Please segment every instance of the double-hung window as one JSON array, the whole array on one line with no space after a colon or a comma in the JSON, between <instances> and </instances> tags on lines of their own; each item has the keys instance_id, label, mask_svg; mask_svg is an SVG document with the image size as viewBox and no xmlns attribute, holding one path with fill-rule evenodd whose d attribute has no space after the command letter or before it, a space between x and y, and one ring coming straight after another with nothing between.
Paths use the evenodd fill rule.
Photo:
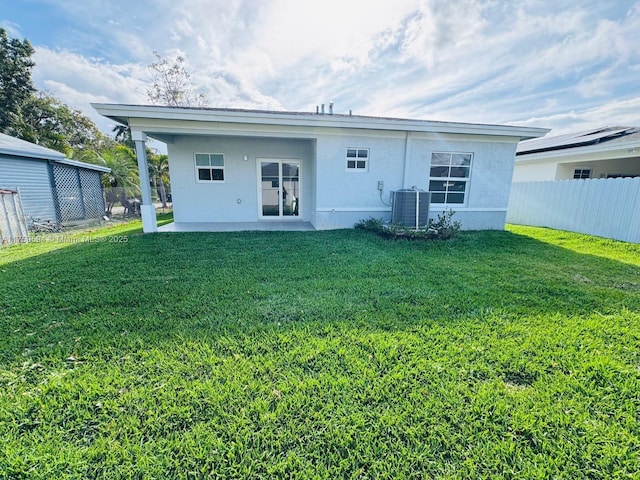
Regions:
<instances>
[{"instance_id":1,"label":"double-hung window","mask_svg":"<svg viewBox=\"0 0 640 480\"><path fill-rule=\"evenodd\" d=\"M431 158L431 162L429 184L429 190L431 193L431 203L438 204L465 204L467 200L472 159L473 155L470 153L461 153L433 152Z\"/></svg>"},{"instance_id":2,"label":"double-hung window","mask_svg":"<svg viewBox=\"0 0 640 480\"><path fill-rule=\"evenodd\" d=\"M223 154L195 153L196 177L198 182L223 182L225 179L225 163Z\"/></svg>"},{"instance_id":3,"label":"double-hung window","mask_svg":"<svg viewBox=\"0 0 640 480\"><path fill-rule=\"evenodd\" d=\"M369 154L369 149L365 148L347 148L346 153L346 167L347 171L360 172L365 172L368 170Z\"/></svg>"}]
</instances>

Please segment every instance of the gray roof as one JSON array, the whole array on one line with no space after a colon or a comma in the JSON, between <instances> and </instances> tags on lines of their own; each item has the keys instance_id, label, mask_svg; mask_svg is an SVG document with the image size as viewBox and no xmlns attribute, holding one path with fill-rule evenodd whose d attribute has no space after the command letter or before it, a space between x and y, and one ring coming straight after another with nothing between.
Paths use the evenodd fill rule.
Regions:
<instances>
[{"instance_id":1,"label":"gray roof","mask_svg":"<svg viewBox=\"0 0 640 480\"><path fill-rule=\"evenodd\" d=\"M516 155L522 155L550 151L567 149L585 146L607 143L609 145L636 141L640 143L640 127L616 126L606 126L595 129L552 137L546 137L519 142Z\"/></svg>"},{"instance_id":2,"label":"gray roof","mask_svg":"<svg viewBox=\"0 0 640 480\"><path fill-rule=\"evenodd\" d=\"M109 168L68 159L63 153L29 142L0 133L0 154L22 157L30 159L46 160L87 169L95 170L106 173L111 172Z\"/></svg>"}]
</instances>

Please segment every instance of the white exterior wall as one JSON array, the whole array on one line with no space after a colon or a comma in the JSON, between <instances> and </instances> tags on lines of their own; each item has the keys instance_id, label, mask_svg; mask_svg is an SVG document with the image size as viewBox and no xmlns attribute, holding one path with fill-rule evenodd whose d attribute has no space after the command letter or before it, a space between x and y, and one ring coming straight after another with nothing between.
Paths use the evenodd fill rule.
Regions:
<instances>
[{"instance_id":1,"label":"white exterior wall","mask_svg":"<svg viewBox=\"0 0 640 480\"><path fill-rule=\"evenodd\" d=\"M513 176L513 182L542 181L555 179L557 167L556 163L529 163L521 164L516 161Z\"/></svg>"},{"instance_id":2,"label":"white exterior wall","mask_svg":"<svg viewBox=\"0 0 640 480\"><path fill-rule=\"evenodd\" d=\"M351 228L357 221L371 217L390 219L390 191L415 187L428 191L431 154L435 152L456 152L473 153L473 158L466 205L450 205L455 212L454 220L460 221L464 229L503 229L509 196L516 143L514 139L460 135L409 134L402 132L370 132L333 129L317 132L317 139L282 139L250 137L206 136L178 136L168 146L175 222L251 222L259 220L258 159L301 159L302 190L300 204L301 217L294 218L311 222L316 229ZM225 159L225 183L196 182L194 153L222 153ZM346 171L346 148L369 148L368 168L363 172ZM430 214L432 218L449 207L433 205ZM378 181L385 182L381 201Z\"/></svg>"},{"instance_id":3,"label":"white exterior wall","mask_svg":"<svg viewBox=\"0 0 640 480\"><path fill-rule=\"evenodd\" d=\"M390 191L415 187L426 191L429 187L429 175L432 152L456 152L473 153L473 158L466 205L450 205L455 212L454 219L460 221L464 229L503 229L508 204L516 145L515 140L496 137L483 137L464 135L409 134L408 140L405 132L389 132L384 135L377 131L375 135L356 134L323 136L318 139L318 169L317 184L318 198L317 219L314 226L318 229L350 228L359 220L371 217L389 219L391 207L382 203L377 186L379 180L384 182L383 201L390 204ZM368 172L346 172L346 151L348 147L370 148ZM429 216L433 218L449 206L433 205ZM405 147L407 152L405 165Z\"/></svg>"},{"instance_id":4,"label":"white exterior wall","mask_svg":"<svg viewBox=\"0 0 640 480\"><path fill-rule=\"evenodd\" d=\"M604 161L585 162L558 164L555 180L569 179L573 179L574 169L591 169L591 178L605 178L609 175L633 175L640 176L640 158L631 158L627 159L615 159Z\"/></svg>"},{"instance_id":5,"label":"white exterior wall","mask_svg":"<svg viewBox=\"0 0 640 480\"><path fill-rule=\"evenodd\" d=\"M327 134L317 139L317 209L315 229L351 228L359 220L372 217L389 219L390 207L381 201L377 181L384 181L383 201L389 204L389 192L403 187L403 172L405 135L400 132L389 133L388 136L381 136L379 131L374 135L361 132L357 134L345 130L345 134ZM346 148L369 148L368 171L346 171Z\"/></svg>"},{"instance_id":6,"label":"white exterior wall","mask_svg":"<svg viewBox=\"0 0 640 480\"><path fill-rule=\"evenodd\" d=\"M640 175L640 158L637 152L637 141L626 146L617 144L611 145L603 144L544 152L532 153L516 157L513 180L515 182L543 181L573 179L574 169L591 169L591 178L603 178L609 175Z\"/></svg>"},{"instance_id":7,"label":"white exterior wall","mask_svg":"<svg viewBox=\"0 0 640 480\"><path fill-rule=\"evenodd\" d=\"M311 221L314 191L312 182L313 142L308 140L201 136L176 136L174 142L167 145L171 178L175 222L253 222L258 220L258 158L286 160L284 159L296 159L301 161L301 180L302 186L300 210L302 220ZM225 181L221 183L213 182L197 182L194 153L220 153L224 155L225 169Z\"/></svg>"}]
</instances>

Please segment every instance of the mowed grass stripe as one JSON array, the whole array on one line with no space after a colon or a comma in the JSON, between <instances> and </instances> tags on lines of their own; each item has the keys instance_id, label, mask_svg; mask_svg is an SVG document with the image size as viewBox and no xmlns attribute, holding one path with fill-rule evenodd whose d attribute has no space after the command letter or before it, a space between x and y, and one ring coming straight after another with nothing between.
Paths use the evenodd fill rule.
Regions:
<instances>
[{"instance_id":1,"label":"mowed grass stripe","mask_svg":"<svg viewBox=\"0 0 640 480\"><path fill-rule=\"evenodd\" d=\"M509 232L466 232L448 242L387 241L363 231L139 235L135 224L91 232L94 236L125 235L129 241L23 245L0 249L0 326L5 333L0 350L0 478L550 478L632 478L640 470L638 417L640 384L640 250L639 246L550 230L511 226Z\"/></svg>"}]
</instances>

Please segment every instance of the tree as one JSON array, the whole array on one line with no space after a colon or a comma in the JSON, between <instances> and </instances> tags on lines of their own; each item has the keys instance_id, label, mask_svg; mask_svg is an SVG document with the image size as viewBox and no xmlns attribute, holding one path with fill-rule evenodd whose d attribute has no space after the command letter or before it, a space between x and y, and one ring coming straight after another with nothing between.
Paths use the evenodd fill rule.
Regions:
<instances>
[{"instance_id":1,"label":"tree","mask_svg":"<svg viewBox=\"0 0 640 480\"><path fill-rule=\"evenodd\" d=\"M7 129L8 133L21 139L47 147L61 152L68 156L81 156L84 151L100 149L104 146L109 146L114 142L101 133L93 121L84 115L78 110L70 108L59 100L49 95L40 92L32 95L23 105L20 119Z\"/></svg>"},{"instance_id":2,"label":"tree","mask_svg":"<svg viewBox=\"0 0 640 480\"><path fill-rule=\"evenodd\" d=\"M207 101L205 93L196 93L190 75L185 66L185 59L178 55L171 65L169 60L160 56L157 52L152 52L157 61L148 66L155 72L155 77L154 82L147 92L148 97L152 104L179 107L203 107L207 106Z\"/></svg>"},{"instance_id":3,"label":"tree","mask_svg":"<svg viewBox=\"0 0 640 480\"><path fill-rule=\"evenodd\" d=\"M135 143L132 138L131 134L131 130L129 126L125 125L115 125L111 130L114 135L115 141L120 144L124 145L133 150L135 149Z\"/></svg>"},{"instance_id":4,"label":"tree","mask_svg":"<svg viewBox=\"0 0 640 480\"><path fill-rule=\"evenodd\" d=\"M140 186L136 160L134 152L124 145L116 145L108 148L103 148L98 151L87 151L83 153L81 160L89 163L105 166L111 169L111 172L102 176L102 181L105 188L105 194L107 206L106 214L110 216L114 205L118 200L125 206L130 204L129 199L140 195Z\"/></svg>"},{"instance_id":5,"label":"tree","mask_svg":"<svg viewBox=\"0 0 640 480\"><path fill-rule=\"evenodd\" d=\"M163 208L167 208L167 201L166 186L168 186L170 182L168 156L163 154L159 154L147 151L147 154L150 179L154 189L158 194Z\"/></svg>"},{"instance_id":6,"label":"tree","mask_svg":"<svg viewBox=\"0 0 640 480\"><path fill-rule=\"evenodd\" d=\"M4 132L20 118L23 105L35 91L31 78L31 68L36 64L30 59L35 50L27 40L22 41L15 39L10 39L4 29L0 28L0 132Z\"/></svg>"}]
</instances>

